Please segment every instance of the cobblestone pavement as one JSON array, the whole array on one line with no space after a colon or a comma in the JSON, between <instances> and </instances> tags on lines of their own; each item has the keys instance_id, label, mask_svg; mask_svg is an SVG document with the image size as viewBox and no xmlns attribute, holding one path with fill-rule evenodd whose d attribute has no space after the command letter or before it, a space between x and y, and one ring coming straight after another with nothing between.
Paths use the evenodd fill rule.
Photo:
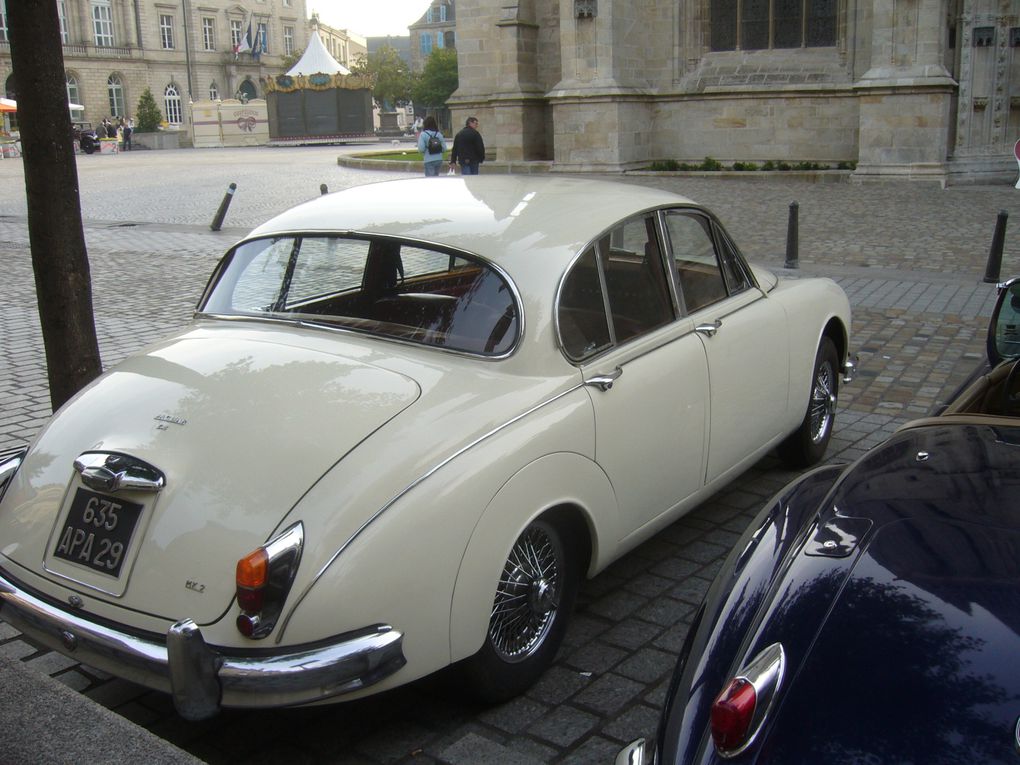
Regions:
<instances>
[{"instance_id":1,"label":"cobblestone pavement","mask_svg":"<svg viewBox=\"0 0 1020 765\"><path fill-rule=\"evenodd\" d=\"M211 721L189 724L176 716L168 699L31 645L12 628L0 622L0 656L20 659L209 762L405 763L608 763L625 741L652 734L674 660L696 607L725 556L762 504L795 475L768 456L719 494L584 585L567 641L552 669L526 695L496 708L465 704L441 677L372 698L331 707L267 712L227 711ZM829 460L849 461L946 397L983 356L984 331L995 288L981 282L999 210L1017 217L1020 195L1010 187L949 187L903 182L883 185L817 184L750 179L627 176L624 181L678 190L714 209L749 257L794 278L822 274L834 277L849 294L854 310L853 342L862 362L857 380L843 389ZM396 176L337 167L338 147L150 152L78 158L80 190L94 284L97 329L106 366L185 323L220 253L252 226L295 203L317 196L322 182L332 190ZM0 317L0 448L29 441L50 411L28 245L21 160L0 162L0 247L5 285ZM799 204L800 269L784 270L788 211L792 201ZM239 184L223 232L211 232L208 226L230 181ZM1020 270L1007 232L1003 275Z\"/></svg>"}]
</instances>

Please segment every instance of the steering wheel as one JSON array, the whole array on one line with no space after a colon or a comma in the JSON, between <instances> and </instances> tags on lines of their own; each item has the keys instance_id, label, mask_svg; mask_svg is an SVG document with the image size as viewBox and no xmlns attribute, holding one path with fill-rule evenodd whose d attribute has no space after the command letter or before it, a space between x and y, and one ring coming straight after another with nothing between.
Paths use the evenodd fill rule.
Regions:
<instances>
[{"instance_id":1,"label":"steering wheel","mask_svg":"<svg viewBox=\"0 0 1020 765\"><path fill-rule=\"evenodd\" d=\"M1012 366L1004 383L1002 393L1001 410L1004 415L1015 415L1020 414L1020 391L1013 392L1015 387L1020 387L1020 361L1014 361Z\"/></svg>"}]
</instances>

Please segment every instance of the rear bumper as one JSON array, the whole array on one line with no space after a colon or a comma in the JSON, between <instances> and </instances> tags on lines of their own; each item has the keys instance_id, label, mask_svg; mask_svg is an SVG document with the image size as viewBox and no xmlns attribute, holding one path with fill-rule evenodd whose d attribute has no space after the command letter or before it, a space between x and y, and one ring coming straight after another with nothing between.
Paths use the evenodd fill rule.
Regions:
<instances>
[{"instance_id":1,"label":"rear bumper","mask_svg":"<svg viewBox=\"0 0 1020 765\"><path fill-rule=\"evenodd\" d=\"M104 626L55 607L12 582L0 570L0 617L31 639L83 663L144 686L172 694L177 711L184 719L199 720L215 715L221 707L273 707L307 704L373 685L397 671L406 663L402 650L402 634L387 625L376 625L311 645L243 653L207 645L198 626L188 618L170 627L164 641L136 636L114 628Z\"/></svg>"}]
</instances>

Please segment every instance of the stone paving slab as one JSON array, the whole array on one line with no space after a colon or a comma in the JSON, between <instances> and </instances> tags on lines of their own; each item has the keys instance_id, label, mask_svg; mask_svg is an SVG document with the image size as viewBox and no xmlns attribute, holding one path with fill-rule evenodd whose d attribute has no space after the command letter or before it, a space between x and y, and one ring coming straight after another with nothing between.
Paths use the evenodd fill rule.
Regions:
<instances>
[{"instance_id":1,"label":"stone paving slab","mask_svg":"<svg viewBox=\"0 0 1020 765\"><path fill-rule=\"evenodd\" d=\"M0 621L0 658L23 662L206 762L409 763L608 763L627 740L653 734L674 660L694 612L727 552L765 501L796 475L768 456L717 495L585 584L565 644L553 668L524 696L491 709L465 703L445 678L433 678L375 697L331 707L263 712L226 711L213 720L189 724L176 716L169 699L32 646L15 630ZM853 341L862 363L857 381L843 389L828 461L850 461L943 400L982 358L986 318L994 301L994 286L981 282L997 211L1020 212L1020 197L1010 186L942 189L924 183L867 186L644 177L623 180L681 191L713 208L749 257L795 279L829 274L845 288L854 308ZM95 287L97 326L105 365L186 324L217 258L251 225L314 194L322 181L334 188L380 179L380 175L335 167L335 147L309 149L213 150L125 154L99 165L79 158L85 227ZM5 298L0 309L0 447L28 441L43 423L49 408L24 215L23 184L18 197L18 163L0 163L0 255L5 267ZM784 270L789 202L800 205L800 269ZM208 223L228 180L238 180L240 192L222 233L208 231ZM1020 268L1008 234L1004 275ZM259 199L247 199L251 187L266 191Z\"/></svg>"}]
</instances>

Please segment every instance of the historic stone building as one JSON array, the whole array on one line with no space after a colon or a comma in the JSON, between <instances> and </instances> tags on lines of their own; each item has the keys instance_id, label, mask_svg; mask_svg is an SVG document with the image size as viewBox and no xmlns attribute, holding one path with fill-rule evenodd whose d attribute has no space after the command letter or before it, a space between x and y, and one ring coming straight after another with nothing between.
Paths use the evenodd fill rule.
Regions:
<instances>
[{"instance_id":1,"label":"historic stone building","mask_svg":"<svg viewBox=\"0 0 1020 765\"><path fill-rule=\"evenodd\" d=\"M96 123L104 117L133 117L142 92L148 86L169 125L186 125L190 101L227 99L241 96L244 100L263 97L261 78L287 70L282 57L302 52L309 36L305 0L69 0L54 0L58 5L69 102L85 108L72 111L72 118ZM0 16L0 80L8 97L17 97L16 76L12 71L5 13Z\"/></svg>"},{"instance_id":2,"label":"historic stone building","mask_svg":"<svg viewBox=\"0 0 1020 765\"><path fill-rule=\"evenodd\" d=\"M460 87L451 100L455 124L471 113L480 117L487 146L504 160L554 160L554 169L616 171L640 167L653 160L779 162L854 163L858 179L901 177L947 182L1015 179L1012 145L1020 136L1020 0L545 0L459 0L457 24Z\"/></svg>"}]
</instances>

